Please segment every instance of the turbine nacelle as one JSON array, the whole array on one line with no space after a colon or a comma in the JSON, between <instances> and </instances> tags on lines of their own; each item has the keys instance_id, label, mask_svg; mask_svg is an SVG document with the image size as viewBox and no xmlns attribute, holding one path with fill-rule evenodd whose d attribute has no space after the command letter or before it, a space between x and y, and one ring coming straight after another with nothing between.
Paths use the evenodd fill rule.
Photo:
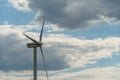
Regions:
<instances>
[{"instance_id":1,"label":"turbine nacelle","mask_svg":"<svg viewBox=\"0 0 120 80\"><path fill-rule=\"evenodd\" d=\"M34 43L27 43L27 47L29 48L40 47L42 45L44 44L42 43L36 43L38 44Z\"/></svg>"}]
</instances>

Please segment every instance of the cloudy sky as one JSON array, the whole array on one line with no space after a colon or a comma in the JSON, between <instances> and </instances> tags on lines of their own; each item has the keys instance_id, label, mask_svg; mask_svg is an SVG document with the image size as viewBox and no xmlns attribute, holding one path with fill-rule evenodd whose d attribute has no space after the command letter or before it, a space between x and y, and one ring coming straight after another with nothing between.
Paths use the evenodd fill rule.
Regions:
<instances>
[{"instance_id":1,"label":"cloudy sky","mask_svg":"<svg viewBox=\"0 0 120 80\"><path fill-rule=\"evenodd\" d=\"M118 0L79 0L0 0L0 80L32 80L33 56L32 49L27 48L26 43L32 42L22 35L25 33L37 40L39 40L39 34L41 27L42 19L45 15L46 19L43 36L43 49L46 60L46 64L48 69L49 77L50 80L120 80L120 30L120 1ZM38 48L38 78L41 79L46 80L46 78L42 58Z\"/></svg>"}]
</instances>

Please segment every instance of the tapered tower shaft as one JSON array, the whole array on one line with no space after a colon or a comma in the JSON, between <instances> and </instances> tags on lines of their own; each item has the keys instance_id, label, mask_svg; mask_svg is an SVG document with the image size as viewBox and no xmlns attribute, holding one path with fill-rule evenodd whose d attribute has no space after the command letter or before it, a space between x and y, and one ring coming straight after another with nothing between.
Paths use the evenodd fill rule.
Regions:
<instances>
[{"instance_id":1,"label":"tapered tower shaft","mask_svg":"<svg viewBox=\"0 0 120 80\"><path fill-rule=\"evenodd\" d=\"M34 77L33 75L33 80L37 80L37 47L33 47L33 60L34 64L33 68L34 66L33 70L34 69L33 73Z\"/></svg>"}]
</instances>

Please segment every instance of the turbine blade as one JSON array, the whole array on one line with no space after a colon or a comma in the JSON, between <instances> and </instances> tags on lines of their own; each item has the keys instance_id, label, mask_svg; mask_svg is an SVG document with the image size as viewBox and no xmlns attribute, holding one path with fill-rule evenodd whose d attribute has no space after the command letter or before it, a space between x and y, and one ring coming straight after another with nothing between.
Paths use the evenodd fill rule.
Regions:
<instances>
[{"instance_id":1,"label":"turbine blade","mask_svg":"<svg viewBox=\"0 0 120 80\"><path fill-rule=\"evenodd\" d=\"M23 33L24 37L25 36L34 42L38 44L40 43L27 35Z\"/></svg>"},{"instance_id":2,"label":"turbine blade","mask_svg":"<svg viewBox=\"0 0 120 80\"><path fill-rule=\"evenodd\" d=\"M42 46L40 46L40 49L43 60L44 66L45 67L47 80L49 80L48 77L48 71L47 70L45 58L43 53Z\"/></svg>"},{"instance_id":3,"label":"turbine blade","mask_svg":"<svg viewBox=\"0 0 120 80\"><path fill-rule=\"evenodd\" d=\"M45 18L43 18L43 22L42 27L40 34L40 38L39 40L41 43L42 39L43 30L45 19Z\"/></svg>"}]
</instances>

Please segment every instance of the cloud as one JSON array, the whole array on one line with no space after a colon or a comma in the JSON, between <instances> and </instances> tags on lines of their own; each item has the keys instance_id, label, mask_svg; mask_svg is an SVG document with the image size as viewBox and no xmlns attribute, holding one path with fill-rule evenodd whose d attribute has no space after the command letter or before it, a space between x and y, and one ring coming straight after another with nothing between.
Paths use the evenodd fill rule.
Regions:
<instances>
[{"instance_id":1,"label":"cloud","mask_svg":"<svg viewBox=\"0 0 120 80\"><path fill-rule=\"evenodd\" d=\"M63 72L59 73L59 75L58 76L54 76L52 77L53 79L64 80L68 79L75 80L83 79L84 80L102 80L100 79L105 80L119 80L120 79L119 75L120 77L119 73L120 71L119 67L102 67L104 68L97 67L99 68L94 68L83 70L84 71L71 72L61 73Z\"/></svg>"},{"instance_id":2,"label":"cloud","mask_svg":"<svg viewBox=\"0 0 120 80\"><path fill-rule=\"evenodd\" d=\"M108 24L116 23L119 24L120 22L120 18L119 14L120 14L119 4L120 2L118 0L117 2L112 0L90 0L92 1L82 0L49 0L50 1L46 0L9 0L9 1L11 5L19 10L28 11L30 10L36 12L35 20L38 21L40 21L43 16L45 16L49 22L53 25L58 25L60 27L70 29L84 28L89 27L95 26L101 24L107 23Z\"/></svg>"},{"instance_id":3,"label":"cloud","mask_svg":"<svg viewBox=\"0 0 120 80\"><path fill-rule=\"evenodd\" d=\"M105 58L109 58L113 56L114 55L118 55L113 53L119 51L119 47L120 45L119 43L120 39L118 38L108 38L104 39L100 38L101 39L88 40L84 40L68 36L63 34L64 35L58 35L56 34L51 35L53 34L49 35L48 36L46 40L50 40L45 42L47 47L47 45L53 49L58 49L56 50L61 52L56 52L56 53L64 55L65 59L71 68L72 67L82 67L87 65L88 64L94 64L98 61L97 60Z\"/></svg>"},{"instance_id":4,"label":"cloud","mask_svg":"<svg viewBox=\"0 0 120 80\"><path fill-rule=\"evenodd\" d=\"M71 29L82 28L94 26L98 24L109 23L113 23L117 22L119 23L120 16L119 15L120 12L119 7L119 1L107 0L93 0L89 1L85 0L54 0L29 0L29 6L33 11L38 12L35 19L38 21L44 16L48 19L47 20L51 22L52 24L57 25L60 27Z\"/></svg>"},{"instance_id":5,"label":"cloud","mask_svg":"<svg viewBox=\"0 0 120 80\"><path fill-rule=\"evenodd\" d=\"M21 11L31 11L31 10L28 5L28 1L26 0L8 0L9 3L15 8Z\"/></svg>"},{"instance_id":6,"label":"cloud","mask_svg":"<svg viewBox=\"0 0 120 80\"><path fill-rule=\"evenodd\" d=\"M60 34L49 34L45 35L44 33L43 41L44 45L43 44L43 48L45 55L46 59L46 63L49 70L59 70L74 67L84 67L89 64L94 64L99 60L105 58L110 58L114 55L115 55L119 56L120 46L120 38L116 37L112 37L101 39L103 38L92 39L94 40L89 40L81 39L69 36L70 35ZM33 38L38 39L39 33L35 32L30 32L31 30L27 28L28 26L32 28L30 29L34 29L30 26L35 26L33 25L27 25L23 27L10 25L2 25L0 28L0 51L1 49L0 58L0 66L0 70L31 70L32 68L32 57L33 59L32 49L28 49L25 44L31 41L25 38L22 33L29 31L28 34L33 37ZM43 65L42 59L38 48L38 63L39 69L43 69L45 68L39 66ZM116 52L118 53L115 53Z\"/></svg>"},{"instance_id":7,"label":"cloud","mask_svg":"<svg viewBox=\"0 0 120 80\"><path fill-rule=\"evenodd\" d=\"M59 71L54 71L50 72L51 76L49 76L49 79L52 80L56 80L54 79L61 80L68 80L66 79L77 80L81 79L86 80L119 80L120 78L120 73L119 75L120 71L120 68L116 66L112 67L112 66L108 67L103 67L91 68L80 71L79 70L77 71L72 72L70 71L71 69ZM12 80L31 80L32 78L32 71L13 71L11 72L6 72L8 73L2 72L0 72L0 74L2 74L0 78L0 80L4 79L5 80L9 80L7 79ZM39 76L38 74L38 79L46 79L46 77L41 75ZM37 72L40 74L42 73L43 74L42 72Z\"/></svg>"},{"instance_id":8,"label":"cloud","mask_svg":"<svg viewBox=\"0 0 120 80\"><path fill-rule=\"evenodd\" d=\"M3 27L3 24L0 28L0 40L1 38L0 45L0 51L1 49L0 58L0 65L3 65L1 66L0 66L0 70L31 70L32 68L33 63L32 62L33 55L32 53L32 49L28 49L26 46L26 43L30 41L24 37L23 34L26 30L28 30L30 29L27 29L27 25L25 30L24 28L23 30L23 27L17 26L16 27L11 25L4 25ZM48 58L47 66L48 65L49 65L48 69L53 70L63 69L67 67L68 67L65 61L64 60L63 58L62 60L62 55L59 55L54 52L54 51L58 51L55 49L46 48L49 54L47 54L46 58ZM39 51L38 56L39 56L38 59L39 65L38 63L39 69L44 69L44 68L39 66L43 65L42 59ZM34 38L38 37L38 34L40 33L34 33L33 32ZM51 52L53 49L53 53ZM52 53L49 53L50 52ZM56 67L53 67L54 66Z\"/></svg>"},{"instance_id":9,"label":"cloud","mask_svg":"<svg viewBox=\"0 0 120 80\"><path fill-rule=\"evenodd\" d=\"M0 45L1 52L0 55L0 63L2 66L1 65L0 70L7 70L11 69L12 70L16 69L20 69L20 71L23 66L29 69L30 68L33 69L30 67L29 66L29 65L31 62L30 55L32 58L32 55L27 53L29 53L30 52L26 50L25 46L23 46L25 42L21 41L24 40L24 36L23 38L22 33L24 30L15 28L11 28L14 26L8 26L10 27L3 26L5 27L0 27L0 40L1 38ZM26 63L24 63L24 58L26 58ZM28 63L28 66L25 64ZM28 55L28 57L26 56ZM22 57L19 57L20 56Z\"/></svg>"},{"instance_id":10,"label":"cloud","mask_svg":"<svg viewBox=\"0 0 120 80\"><path fill-rule=\"evenodd\" d=\"M4 80L2 79L7 80L32 80L33 78L33 71L31 70L24 70L20 71L7 71L9 72L0 71L0 80ZM46 78L44 74L44 72L40 71L38 71L38 79L42 79L45 80Z\"/></svg>"}]
</instances>

